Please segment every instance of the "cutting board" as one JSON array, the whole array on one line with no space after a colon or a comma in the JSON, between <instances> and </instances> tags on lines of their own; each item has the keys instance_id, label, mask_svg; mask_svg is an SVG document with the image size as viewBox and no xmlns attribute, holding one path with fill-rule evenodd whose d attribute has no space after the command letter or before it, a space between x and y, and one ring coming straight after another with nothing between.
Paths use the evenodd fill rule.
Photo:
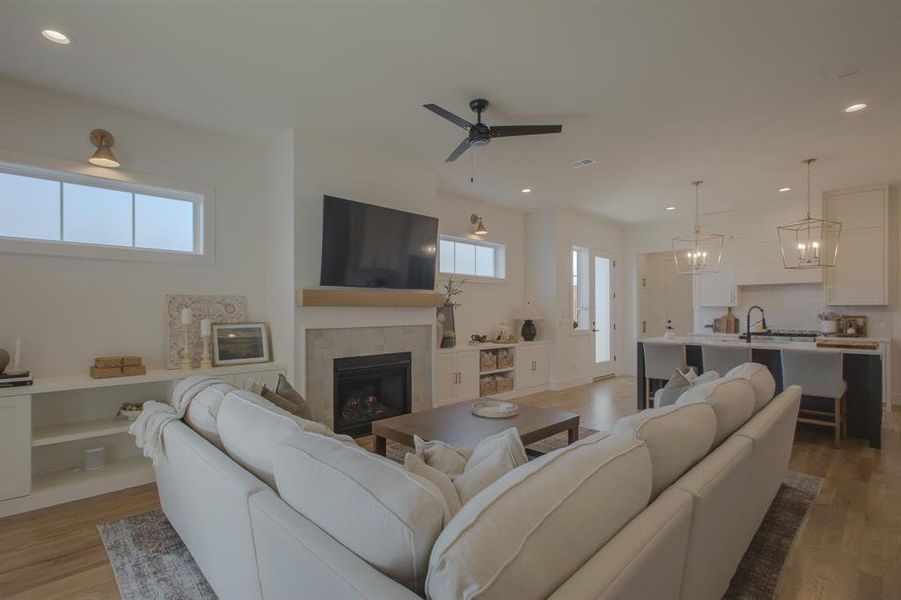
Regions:
<instances>
[{"instance_id":1,"label":"cutting board","mask_svg":"<svg viewBox=\"0 0 901 600\"><path fill-rule=\"evenodd\" d=\"M879 350L879 344L875 342L863 342L841 341L831 341L821 340L816 342L816 346L822 348L837 348L854 349L875 350Z\"/></svg>"},{"instance_id":2,"label":"cutting board","mask_svg":"<svg viewBox=\"0 0 901 600\"><path fill-rule=\"evenodd\" d=\"M714 319L714 333L739 333L739 323L738 318L733 315L730 308L727 312L727 314L719 318Z\"/></svg>"}]
</instances>

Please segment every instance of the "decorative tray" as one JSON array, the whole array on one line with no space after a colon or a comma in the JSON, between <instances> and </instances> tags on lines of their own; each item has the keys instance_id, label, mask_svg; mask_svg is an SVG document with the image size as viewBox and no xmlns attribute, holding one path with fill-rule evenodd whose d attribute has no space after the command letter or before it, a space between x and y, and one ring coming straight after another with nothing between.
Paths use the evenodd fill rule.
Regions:
<instances>
[{"instance_id":1,"label":"decorative tray","mask_svg":"<svg viewBox=\"0 0 901 600\"><path fill-rule=\"evenodd\" d=\"M474 415L486 418L507 418L515 416L518 412L518 406L513 403L495 400L480 400L472 403L471 407L471 411Z\"/></svg>"}]
</instances>

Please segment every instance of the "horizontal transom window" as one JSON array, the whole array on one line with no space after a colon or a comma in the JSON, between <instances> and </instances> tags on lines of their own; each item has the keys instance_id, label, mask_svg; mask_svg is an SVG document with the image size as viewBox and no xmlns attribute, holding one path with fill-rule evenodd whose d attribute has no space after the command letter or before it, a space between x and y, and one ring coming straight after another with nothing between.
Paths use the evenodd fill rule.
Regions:
<instances>
[{"instance_id":1,"label":"horizontal transom window","mask_svg":"<svg viewBox=\"0 0 901 600\"><path fill-rule=\"evenodd\" d=\"M500 279L505 278L505 245L442 235L440 239L439 260L439 265L441 273Z\"/></svg>"},{"instance_id":2,"label":"horizontal transom window","mask_svg":"<svg viewBox=\"0 0 901 600\"><path fill-rule=\"evenodd\" d=\"M0 163L0 239L59 244L59 254L66 254L65 248L72 245L100 247L127 248L140 251L203 255L203 194L155 188L123 181L102 179L65 172L56 172Z\"/></svg>"}]
</instances>

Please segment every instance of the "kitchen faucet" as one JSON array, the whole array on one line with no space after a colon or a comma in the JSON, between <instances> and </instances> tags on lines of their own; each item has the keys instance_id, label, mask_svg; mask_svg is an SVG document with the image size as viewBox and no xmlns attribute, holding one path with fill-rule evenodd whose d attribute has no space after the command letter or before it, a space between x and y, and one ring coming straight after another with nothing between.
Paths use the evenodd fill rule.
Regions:
<instances>
[{"instance_id":1,"label":"kitchen faucet","mask_svg":"<svg viewBox=\"0 0 901 600\"><path fill-rule=\"evenodd\" d=\"M748 344L751 344L752 338L752 325L757 325L755 324L761 323L764 330L766 329L765 313L763 308L757 305L752 305L748 310L746 320L746 337ZM761 319L753 324L751 323L750 318L751 313L754 309L758 309L761 314Z\"/></svg>"}]
</instances>

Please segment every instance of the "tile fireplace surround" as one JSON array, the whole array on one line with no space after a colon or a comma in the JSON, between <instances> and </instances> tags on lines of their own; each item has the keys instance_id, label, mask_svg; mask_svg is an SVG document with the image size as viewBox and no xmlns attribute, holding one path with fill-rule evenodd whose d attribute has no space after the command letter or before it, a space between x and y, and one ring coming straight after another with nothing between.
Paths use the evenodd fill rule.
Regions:
<instances>
[{"instance_id":1,"label":"tile fireplace surround","mask_svg":"<svg viewBox=\"0 0 901 600\"><path fill-rule=\"evenodd\" d=\"M334 379L333 361L337 358L373 355L401 352L410 352L412 356L412 411L417 411L430 408L432 404L432 336L431 327L427 325L407 326L311 329L306 330L306 398L315 419L333 427Z\"/></svg>"}]
</instances>

